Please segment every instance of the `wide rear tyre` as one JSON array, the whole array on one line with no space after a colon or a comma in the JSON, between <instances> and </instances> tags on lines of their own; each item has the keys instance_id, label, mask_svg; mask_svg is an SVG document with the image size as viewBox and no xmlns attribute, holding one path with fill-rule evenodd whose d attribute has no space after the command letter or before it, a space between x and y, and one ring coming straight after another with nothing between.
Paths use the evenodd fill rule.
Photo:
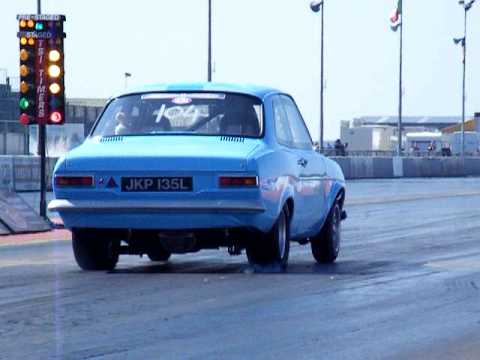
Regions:
<instances>
[{"instance_id":1,"label":"wide rear tyre","mask_svg":"<svg viewBox=\"0 0 480 360\"><path fill-rule=\"evenodd\" d=\"M72 242L74 255L77 263L81 269L89 271L104 271L113 270L118 262L119 256L120 240L114 239L108 231L84 229L74 229L72 232Z\"/></svg>"},{"instance_id":2,"label":"wide rear tyre","mask_svg":"<svg viewBox=\"0 0 480 360\"><path fill-rule=\"evenodd\" d=\"M156 262L164 262L168 261L171 255L171 253L166 250L162 247L161 246L157 246L154 250L147 251L147 255L151 261Z\"/></svg>"},{"instance_id":3,"label":"wide rear tyre","mask_svg":"<svg viewBox=\"0 0 480 360\"><path fill-rule=\"evenodd\" d=\"M289 213L287 208L284 208L281 212L275 224L269 233L259 237L250 243L246 250L249 263L253 265L266 265L275 264L279 265L282 269L286 269L288 262L290 246L289 225Z\"/></svg>"},{"instance_id":4,"label":"wide rear tyre","mask_svg":"<svg viewBox=\"0 0 480 360\"><path fill-rule=\"evenodd\" d=\"M340 204L336 201L333 206L322 229L318 235L310 239L312 255L318 263L333 263L337 258L340 250L341 236L341 218L342 212Z\"/></svg>"}]
</instances>

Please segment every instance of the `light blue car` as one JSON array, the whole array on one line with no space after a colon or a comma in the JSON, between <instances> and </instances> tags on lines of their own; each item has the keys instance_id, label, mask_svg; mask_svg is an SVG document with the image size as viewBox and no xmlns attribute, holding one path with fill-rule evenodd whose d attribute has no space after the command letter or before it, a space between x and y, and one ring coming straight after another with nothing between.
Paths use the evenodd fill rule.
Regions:
<instances>
[{"instance_id":1,"label":"light blue car","mask_svg":"<svg viewBox=\"0 0 480 360\"><path fill-rule=\"evenodd\" d=\"M196 84L156 85L125 93L110 100L84 143L59 160L55 167L53 185L56 200L50 201L49 210L58 212L67 228L72 230L74 255L79 266L85 270L106 270L115 268L120 254L147 254L152 261L167 261L172 253L186 253L226 247L231 255L239 255L245 248L249 263L256 265L278 264L282 269L287 266L291 241L311 245L313 257L320 263L331 263L338 257L341 235L341 222L346 216L343 206L345 197L345 180L339 165L315 151L308 130L292 97L280 91L264 87L202 83Z\"/></svg>"}]
</instances>

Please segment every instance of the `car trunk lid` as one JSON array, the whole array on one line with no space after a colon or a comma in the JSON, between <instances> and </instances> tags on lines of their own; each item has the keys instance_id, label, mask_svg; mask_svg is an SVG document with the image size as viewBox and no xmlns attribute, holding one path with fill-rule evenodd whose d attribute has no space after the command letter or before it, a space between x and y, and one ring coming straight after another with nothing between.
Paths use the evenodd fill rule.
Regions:
<instances>
[{"instance_id":1,"label":"car trunk lid","mask_svg":"<svg viewBox=\"0 0 480 360\"><path fill-rule=\"evenodd\" d=\"M89 146L81 146L68 154L66 165L67 171L84 172L102 172L106 171L126 173L135 173L190 172L230 171L235 172L248 170L248 160L251 155L262 143L260 139L254 139L238 137L200 136L120 136L91 139L87 140Z\"/></svg>"}]
</instances>

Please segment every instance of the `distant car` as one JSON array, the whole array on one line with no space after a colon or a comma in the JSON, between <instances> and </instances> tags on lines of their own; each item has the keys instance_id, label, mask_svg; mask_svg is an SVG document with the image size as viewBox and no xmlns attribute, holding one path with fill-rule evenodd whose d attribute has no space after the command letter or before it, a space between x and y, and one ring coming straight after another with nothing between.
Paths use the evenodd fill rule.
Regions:
<instances>
[{"instance_id":1,"label":"distant car","mask_svg":"<svg viewBox=\"0 0 480 360\"><path fill-rule=\"evenodd\" d=\"M285 269L289 257L290 241L311 245L313 256L320 263L334 262L340 252L341 222L346 216L343 207L345 196L345 179L339 166L314 150L311 138L293 98L287 94L269 88L205 83L147 87L112 98L95 124L91 133L84 143L59 160L54 171L53 186L56 199L50 202L49 211L58 211L68 229L72 230L74 255L79 266L85 270L106 270L115 268L120 254L147 254L152 261L167 261L172 253L185 253L227 247L230 254L239 255L245 248L249 262L256 265L277 264Z\"/></svg>"}]
</instances>

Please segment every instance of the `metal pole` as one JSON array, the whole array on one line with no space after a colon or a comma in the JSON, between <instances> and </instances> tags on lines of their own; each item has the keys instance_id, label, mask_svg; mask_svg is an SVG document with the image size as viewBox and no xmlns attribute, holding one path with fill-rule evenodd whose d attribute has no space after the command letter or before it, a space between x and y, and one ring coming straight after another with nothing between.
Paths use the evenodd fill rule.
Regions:
<instances>
[{"instance_id":1,"label":"metal pole","mask_svg":"<svg viewBox=\"0 0 480 360\"><path fill-rule=\"evenodd\" d=\"M467 14L468 10L465 6L464 24L464 28L463 51L463 72L462 95L462 112L461 135L461 157L464 158L465 156L465 120L466 114L465 116L466 94L466 67L467 45L467 40L466 42L467 34Z\"/></svg>"},{"instance_id":2,"label":"metal pole","mask_svg":"<svg viewBox=\"0 0 480 360\"><path fill-rule=\"evenodd\" d=\"M39 208L40 212L40 216L47 219L46 212L46 124L38 124L38 147L40 158L40 204ZM41 13L41 0L37 0L37 14L40 15Z\"/></svg>"},{"instance_id":3,"label":"metal pole","mask_svg":"<svg viewBox=\"0 0 480 360\"><path fill-rule=\"evenodd\" d=\"M398 156L402 156L402 115L403 107L402 109L403 96L402 92L403 86L403 37L404 19L403 6L403 2L401 2L400 9L401 16L400 33L400 50L399 73L399 97L398 120Z\"/></svg>"},{"instance_id":4,"label":"metal pole","mask_svg":"<svg viewBox=\"0 0 480 360\"><path fill-rule=\"evenodd\" d=\"M208 66L208 82L212 82L212 0L208 0Z\"/></svg>"},{"instance_id":5,"label":"metal pole","mask_svg":"<svg viewBox=\"0 0 480 360\"><path fill-rule=\"evenodd\" d=\"M320 146L320 151L323 152L324 148L324 6L324 2L323 0L322 5L321 24L321 69L320 92L320 134L319 138Z\"/></svg>"},{"instance_id":6,"label":"metal pole","mask_svg":"<svg viewBox=\"0 0 480 360\"><path fill-rule=\"evenodd\" d=\"M4 120L3 143L3 154L6 155L7 155L7 145L8 127L8 120Z\"/></svg>"}]
</instances>

